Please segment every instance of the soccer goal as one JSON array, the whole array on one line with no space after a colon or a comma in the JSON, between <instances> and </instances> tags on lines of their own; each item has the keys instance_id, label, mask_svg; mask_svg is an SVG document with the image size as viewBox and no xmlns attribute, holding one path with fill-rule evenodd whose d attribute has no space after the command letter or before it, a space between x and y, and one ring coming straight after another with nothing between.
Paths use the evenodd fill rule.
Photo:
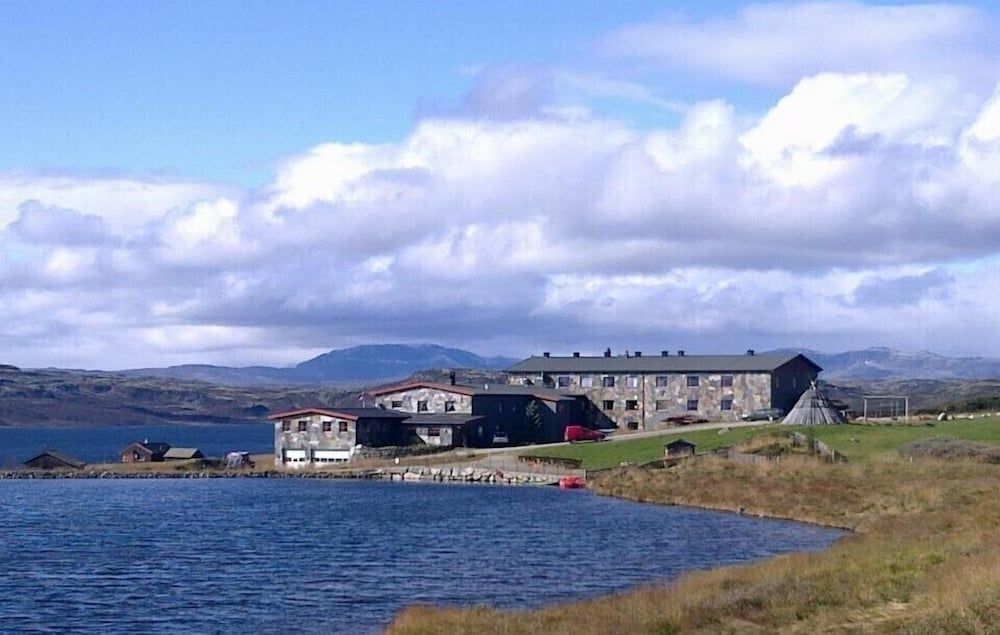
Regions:
<instances>
[{"instance_id":1,"label":"soccer goal","mask_svg":"<svg viewBox=\"0 0 1000 635\"><path fill-rule=\"evenodd\" d=\"M901 419L906 422L909 422L909 399L907 396L893 395L865 395L863 398L863 420L876 419L888 419L897 420Z\"/></svg>"}]
</instances>

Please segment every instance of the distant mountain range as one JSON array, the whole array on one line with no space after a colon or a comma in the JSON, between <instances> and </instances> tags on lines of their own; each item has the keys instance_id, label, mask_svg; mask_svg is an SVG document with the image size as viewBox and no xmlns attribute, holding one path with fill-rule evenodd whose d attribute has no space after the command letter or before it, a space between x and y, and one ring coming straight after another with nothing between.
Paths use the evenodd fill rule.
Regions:
<instances>
[{"instance_id":1,"label":"distant mountain range","mask_svg":"<svg viewBox=\"0 0 1000 635\"><path fill-rule=\"evenodd\" d=\"M821 377L826 380L844 379L855 380L884 380L929 379L945 380L954 379L985 379L1000 378L1000 359L981 357L947 357L928 352L904 352L884 347L875 347L867 349L834 353L827 353L806 349L779 349L771 352L801 352L824 368Z\"/></svg>"},{"instance_id":2,"label":"distant mountain range","mask_svg":"<svg viewBox=\"0 0 1000 635\"><path fill-rule=\"evenodd\" d=\"M288 368L279 368L262 366L242 367L230 367L190 364L160 368L129 369L117 373L129 377L155 377L205 382L231 386L254 386L359 385L404 378L422 370L448 368L469 368L493 370L506 368L519 360L502 357L483 357L468 351L429 344L422 345L378 344L333 350Z\"/></svg>"}]
</instances>

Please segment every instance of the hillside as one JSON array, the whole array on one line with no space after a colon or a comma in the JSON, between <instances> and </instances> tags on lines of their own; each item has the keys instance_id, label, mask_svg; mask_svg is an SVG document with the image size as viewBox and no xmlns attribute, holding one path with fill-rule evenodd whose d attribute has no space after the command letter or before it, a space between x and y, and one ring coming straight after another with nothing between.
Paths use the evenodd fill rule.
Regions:
<instances>
[{"instance_id":1,"label":"hillside","mask_svg":"<svg viewBox=\"0 0 1000 635\"><path fill-rule=\"evenodd\" d=\"M991 379L1000 378L1000 359L983 357L948 357L925 351L917 352L906 352L884 347L876 347L831 354L808 349L783 348L768 352L801 352L824 368L822 377L827 380L847 379L872 381L887 380L934 379L940 380L959 379Z\"/></svg>"},{"instance_id":2,"label":"hillside","mask_svg":"<svg viewBox=\"0 0 1000 635\"><path fill-rule=\"evenodd\" d=\"M432 345L379 344L332 350L288 368L278 368L262 366L242 367L229 367L195 364L190 364L159 368L130 369L118 373L128 377L155 377L198 381L231 386L285 386L318 385L348 387L400 379L427 368L463 368L502 369L518 361L511 358L499 357L483 357L464 350Z\"/></svg>"}]
</instances>

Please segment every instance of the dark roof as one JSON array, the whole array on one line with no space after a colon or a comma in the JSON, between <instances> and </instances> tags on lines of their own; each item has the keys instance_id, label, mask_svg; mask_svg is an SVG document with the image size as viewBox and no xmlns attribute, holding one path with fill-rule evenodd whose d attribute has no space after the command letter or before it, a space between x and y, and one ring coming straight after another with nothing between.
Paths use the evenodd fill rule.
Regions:
<instances>
[{"instance_id":1,"label":"dark roof","mask_svg":"<svg viewBox=\"0 0 1000 635\"><path fill-rule=\"evenodd\" d=\"M48 456L59 462L63 463L69 467L80 468L85 467L85 463L67 454L54 450L49 451L45 451L34 457L24 462L25 465L29 465L34 462L43 457Z\"/></svg>"},{"instance_id":2,"label":"dark roof","mask_svg":"<svg viewBox=\"0 0 1000 635\"><path fill-rule=\"evenodd\" d=\"M144 448L154 455L162 455L171 448L170 444L165 442L154 442L145 441L141 442L134 442L125 447L126 450L133 446L140 446Z\"/></svg>"},{"instance_id":3,"label":"dark roof","mask_svg":"<svg viewBox=\"0 0 1000 635\"><path fill-rule=\"evenodd\" d=\"M684 439L678 439L665 444L665 448L686 447L696 447L695 443L688 441Z\"/></svg>"},{"instance_id":4,"label":"dark roof","mask_svg":"<svg viewBox=\"0 0 1000 635\"><path fill-rule=\"evenodd\" d=\"M463 413L418 413L410 415L410 418L402 422L405 426L416 425L449 426L456 426L465 425L478 422L486 418L481 415L474 415Z\"/></svg>"},{"instance_id":5,"label":"dark roof","mask_svg":"<svg viewBox=\"0 0 1000 635\"><path fill-rule=\"evenodd\" d=\"M500 384L492 384L480 386L454 385L423 381L413 381L376 390L369 393L375 396L381 396L421 388L428 388L436 390L469 396L489 395L506 396L531 396L546 401L563 401L577 399L575 395L543 387Z\"/></svg>"},{"instance_id":6,"label":"dark roof","mask_svg":"<svg viewBox=\"0 0 1000 635\"><path fill-rule=\"evenodd\" d=\"M363 418L383 418L404 419L410 416L409 414L380 408L341 408L307 408L272 414L267 417L271 420L275 420L311 414L315 414L351 420L357 420Z\"/></svg>"},{"instance_id":7,"label":"dark roof","mask_svg":"<svg viewBox=\"0 0 1000 635\"><path fill-rule=\"evenodd\" d=\"M565 373L594 372L636 372L641 373L660 372L671 373L694 372L771 372L799 357L819 371L820 367L803 355L795 353L784 354L720 355L622 356L553 357L533 356L520 362L509 368L508 372L522 372L535 373L540 372Z\"/></svg>"}]
</instances>

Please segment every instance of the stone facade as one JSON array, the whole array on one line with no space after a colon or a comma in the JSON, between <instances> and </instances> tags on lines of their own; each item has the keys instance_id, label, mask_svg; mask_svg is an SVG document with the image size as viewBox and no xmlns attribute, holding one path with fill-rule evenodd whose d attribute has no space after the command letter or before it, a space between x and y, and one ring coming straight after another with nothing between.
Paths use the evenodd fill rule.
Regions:
<instances>
[{"instance_id":1,"label":"stone facade","mask_svg":"<svg viewBox=\"0 0 1000 635\"><path fill-rule=\"evenodd\" d=\"M457 392L435 387L415 387L397 392L383 393L375 395L375 402L378 407L401 412L414 413L446 413L450 412L472 414L472 395Z\"/></svg>"},{"instance_id":2,"label":"stone facade","mask_svg":"<svg viewBox=\"0 0 1000 635\"><path fill-rule=\"evenodd\" d=\"M585 396L591 403L584 420L586 425L636 430L661 428L669 425L670 418L688 415L716 421L738 421L744 415L756 410L775 407L788 411L818 373L818 367L809 360L799 356L770 370L674 371L648 369L656 363L648 358L633 358L648 367L630 371L559 371L560 358L546 358L541 361L550 370L542 371L507 371L510 384L542 386L564 392ZM567 369L585 364L578 358L568 358ZM619 367L627 365L630 361L613 358ZM598 358L595 367L600 367L606 358ZM676 357L669 362L677 366Z\"/></svg>"},{"instance_id":3,"label":"stone facade","mask_svg":"<svg viewBox=\"0 0 1000 635\"><path fill-rule=\"evenodd\" d=\"M403 417L389 415L381 416L362 416L339 414L335 411L313 410L279 414L272 417L275 428L274 456L276 464L291 468L299 468L345 462L350 460L359 446L369 446L374 447L399 444L401 434L399 422Z\"/></svg>"}]
</instances>

